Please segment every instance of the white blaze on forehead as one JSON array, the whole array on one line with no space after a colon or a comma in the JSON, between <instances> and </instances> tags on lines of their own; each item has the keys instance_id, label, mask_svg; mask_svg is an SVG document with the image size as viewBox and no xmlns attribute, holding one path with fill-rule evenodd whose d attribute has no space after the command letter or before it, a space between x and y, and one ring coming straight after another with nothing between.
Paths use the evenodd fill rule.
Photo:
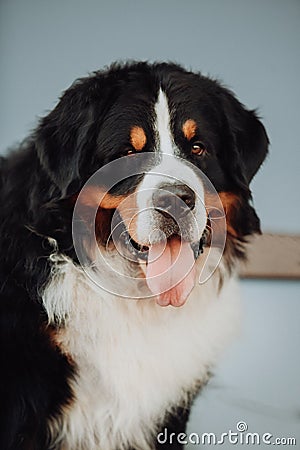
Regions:
<instances>
[{"instance_id":1,"label":"white blaze on forehead","mask_svg":"<svg viewBox=\"0 0 300 450\"><path fill-rule=\"evenodd\" d=\"M179 158L179 149L177 148L172 135L170 123L170 113L166 94L160 89L155 109L156 116L155 127L157 135L157 151L162 154L157 163L150 171L146 172L142 181L137 190L136 197L136 202L138 210L136 236L139 242L148 245L150 234L157 228L156 219L154 214L153 193L163 185L182 184L189 186L196 193L196 202L193 214L198 225L198 229L193 231L197 235L194 240L199 239L206 225L206 214L204 204L204 190L202 182L195 172L190 164L185 163L184 159Z\"/></svg>"},{"instance_id":2,"label":"white blaze on forehead","mask_svg":"<svg viewBox=\"0 0 300 450\"><path fill-rule=\"evenodd\" d=\"M175 147L172 136L170 125L170 115L167 98L165 93L160 89L157 102L155 106L156 120L155 126L157 133L158 140L157 147L160 152L165 154L174 155L174 147Z\"/></svg>"}]
</instances>

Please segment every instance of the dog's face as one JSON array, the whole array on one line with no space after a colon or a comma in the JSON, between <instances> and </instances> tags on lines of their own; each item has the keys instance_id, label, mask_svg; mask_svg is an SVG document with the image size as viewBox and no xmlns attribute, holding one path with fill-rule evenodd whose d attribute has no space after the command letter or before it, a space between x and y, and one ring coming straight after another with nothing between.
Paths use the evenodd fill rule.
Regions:
<instances>
[{"instance_id":1,"label":"dog's face","mask_svg":"<svg viewBox=\"0 0 300 450\"><path fill-rule=\"evenodd\" d=\"M75 84L66 92L57 106L41 123L36 136L36 146L41 164L63 198L76 198L86 181L98 170L123 157L115 185L109 184L116 175L108 172L101 179L89 184L78 198L86 208L97 208L96 227L97 240L100 245L106 244L111 235L113 217L118 217L125 226L128 244L132 254L143 270L149 288L161 305L183 305L195 283L193 264L204 242L205 231L209 228L209 209L220 201L226 213L228 239L227 254L238 257L241 253L239 244L247 234L259 232L259 221L249 201L251 197L249 183L266 156L268 141L264 128L254 113L245 109L230 92L216 82L197 74L187 72L175 65L138 63L121 67L116 66L105 72L100 72ZM206 176L214 186L215 192L209 192L206 185ZM182 281L181 267L191 267ZM206 237L207 246L211 240Z\"/></svg>"}]
</instances>

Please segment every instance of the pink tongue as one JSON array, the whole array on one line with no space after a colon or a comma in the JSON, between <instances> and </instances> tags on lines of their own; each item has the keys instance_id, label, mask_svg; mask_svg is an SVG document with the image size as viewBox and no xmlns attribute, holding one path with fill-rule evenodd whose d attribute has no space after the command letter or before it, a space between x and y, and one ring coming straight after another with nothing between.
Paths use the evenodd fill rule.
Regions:
<instances>
[{"instance_id":1,"label":"pink tongue","mask_svg":"<svg viewBox=\"0 0 300 450\"><path fill-rule=\"evenodd\" d=\"M162 306L166 306L170 305L177 306L183 306L195 284L194 256L190 244L186 242L182 242L177 236L167 240L167 244L163 243L152 245L149 250L148 261L146 276L146 280L149 288L155 296L157 294L157 303Z\"/></svg>"}]
</instances>

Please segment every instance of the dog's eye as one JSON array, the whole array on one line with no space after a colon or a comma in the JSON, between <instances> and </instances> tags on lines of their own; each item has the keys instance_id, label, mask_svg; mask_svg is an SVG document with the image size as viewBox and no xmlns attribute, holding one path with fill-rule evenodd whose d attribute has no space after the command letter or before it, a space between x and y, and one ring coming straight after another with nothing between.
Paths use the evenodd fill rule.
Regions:
<instances>
[{"instance_id":1,"label":"dog's eye","mask_svg":"<svg viewBox=\"0 0 300 450\"><path fill-rule=\"evenodd\" d=\"M191 153L197 155L201 156L205 154L206 154L207 150L205 144L203 142L199 141L193 143L191 149Z\"/></svg>"}]
</instances>

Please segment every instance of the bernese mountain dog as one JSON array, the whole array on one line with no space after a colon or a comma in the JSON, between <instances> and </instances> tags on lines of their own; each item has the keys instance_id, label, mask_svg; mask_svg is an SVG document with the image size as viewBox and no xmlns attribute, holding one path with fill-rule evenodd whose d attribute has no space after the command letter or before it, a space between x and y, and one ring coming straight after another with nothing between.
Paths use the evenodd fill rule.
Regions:
<instances>
[{"instance_id":1,"label":"bernese mountain dog","mask_svg":"<svg viewBox=\"0 0 300 450\"><path fill-rule=\"evenodd\" d=\"M219 82L171 63L128 62L114 65L78 80L64 93L55 107L20 146L1 159L1 272L0 276L1 308L1 429L0 446L2 450L129 450L178 449L183 447L178 441L161 443L157 437L162 430L177 434L185 431L192 401L209 378L220 351L234 333L239 321L239 298L235 272L237 261L245 256L244 244L248 235L260 232L259 220L253 207L249 184L265 158L268 150L268 137L255 111L247 110L226 87Z\"/></svg>"}]
</instances>

